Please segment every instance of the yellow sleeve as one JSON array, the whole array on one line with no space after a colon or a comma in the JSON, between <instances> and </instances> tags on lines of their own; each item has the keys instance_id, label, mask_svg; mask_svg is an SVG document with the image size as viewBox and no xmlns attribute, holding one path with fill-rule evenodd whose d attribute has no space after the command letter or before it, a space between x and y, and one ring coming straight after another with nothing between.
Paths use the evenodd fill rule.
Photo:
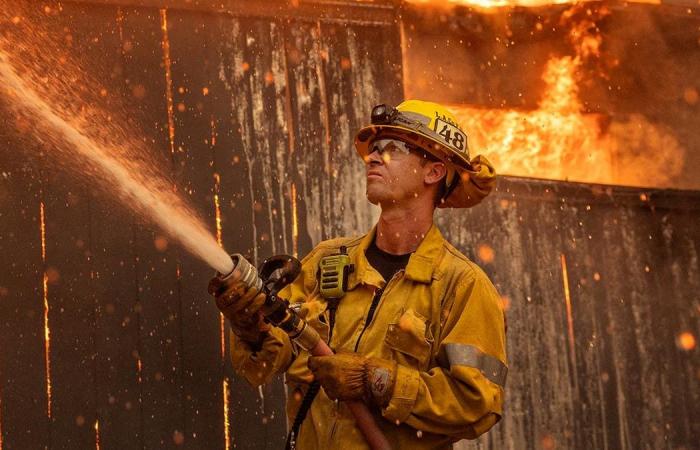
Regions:
<instances>
[{"instance_id":1,"label":"yellow sleeve","mask_svg":"<svg viewBox=\"0 0 700 450\"><path fill-rule=\"evenodd\" d=\"M498 293L482 271L475 269L458 283L451 306L446 303L449 312L441 333L437 358L438 366L426 372L403 366L398 367L396 383L391 401L383 411L384 417L394 422L405 423L418 430L450 436L459 439L473 439L487 431L501 419L506 374L505 323Z\"/></svg>"},{"instance_id":2,"label":"yellow sleeve","mask_svg":"<svg viewBox=\"0 0 700 450\"><path fill-rule=\"evenodd\" d=\"M248 381L254 387L267 383L277 372L283 372L293 359L291 342L286 333L279 328L273 327L265 336L259 349L255 349L247 342L238 337L230 331L231 355L234 370Z\"/></svg>"},{"instance_id":3,"label":"yellow sleeve","mask_svg":"<svg viewBox=\"0 0 700 450\"><path fill-rule=\"evenodd\" d=\"M285 372L298 354L298 349L285 332L274 326L265 336L258 350L249 343L237 337L234 333L230 332L231 355L233 366L237 373L242 376L255 387L269 382L275 374ZM315 287L315 270L314 257L318 252L318 246L302 260L302 272L294 281L279 292L278 296L289 300L290 304L304 302Z\"/></svg>"}]
</instances>

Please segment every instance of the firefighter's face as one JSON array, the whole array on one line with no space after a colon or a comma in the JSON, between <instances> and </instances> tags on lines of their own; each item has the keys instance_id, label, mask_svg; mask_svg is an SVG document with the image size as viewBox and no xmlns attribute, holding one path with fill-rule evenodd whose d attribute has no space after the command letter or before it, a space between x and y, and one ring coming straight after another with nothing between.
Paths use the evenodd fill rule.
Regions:
<instances>
[{"instance_id":1,"label":"firefighter's face","mask_svg":"<svg viewBox=\"0 0 700 450\"><path fill-rule=\"evenodd\" d=\"M372 150L366 158L367 188L366 192L368 200L373 204L385 207L391 204L401 204L425 195L428 185L425 180L431 177L429 172L433 169L431 165L436 163L425 161L421 152L412 150L405 146L383 140L377 145L373 144L370 148Z\"/></svg>"}]
</instances>

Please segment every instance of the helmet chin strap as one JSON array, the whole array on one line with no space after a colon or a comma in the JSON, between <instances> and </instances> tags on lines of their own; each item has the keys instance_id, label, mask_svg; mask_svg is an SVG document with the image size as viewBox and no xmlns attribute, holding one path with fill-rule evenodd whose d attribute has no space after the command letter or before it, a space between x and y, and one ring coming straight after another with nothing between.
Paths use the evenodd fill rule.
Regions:
<instances>
[{"instance_id":1,"label":"helmet chin strap","mask_svg":"<svg viewBox=\"0 0 700 450\"><path fill-rule=\"evenodd\" d=\"M455 169L451 164L444 162L447 171L445 179L445 183L449 191L452 186L454 182L457 175L457 173Z\"/></svg>"},{"instance_id":2,"label":"helmet chin strap","mask_svg":"<svg viewBox=\"0 0 700 450\"><path fill-rule=\"evenodd\" d=\"M446 189L444 194L441 200L446 200L449 196L455 189L459 183L461 178L455 169L450 165L446 164L448 171L447 175L445 179Z\"/></svg>"}]
</instances>

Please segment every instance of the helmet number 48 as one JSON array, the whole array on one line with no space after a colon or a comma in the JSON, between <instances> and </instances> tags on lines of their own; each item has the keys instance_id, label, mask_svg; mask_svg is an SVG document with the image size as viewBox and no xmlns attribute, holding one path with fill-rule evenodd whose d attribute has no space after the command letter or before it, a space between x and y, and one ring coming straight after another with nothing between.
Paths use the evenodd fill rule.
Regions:
<instances>
[{"instance_id":1,"label":"helmet number 48","mask_svg":"<svg viewBox=\"0 0 700 450\"><path fill-rule=\"evenodd\" d=\"M466 138L465 134L453 125L442 120L436 118L435 130L445 141L448 145L452 145L457 149L461 151L465 150Z\"/></svg>"}]
</instances>

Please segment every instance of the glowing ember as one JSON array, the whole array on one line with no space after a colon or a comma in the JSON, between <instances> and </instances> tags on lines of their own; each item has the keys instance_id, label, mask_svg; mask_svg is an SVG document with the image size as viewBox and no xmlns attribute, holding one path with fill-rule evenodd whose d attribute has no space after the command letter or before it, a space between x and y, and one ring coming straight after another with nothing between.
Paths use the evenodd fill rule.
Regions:
<instances>
[{"instance_id":1,"label":"glowing ember","mask_svg":"<svg viewBox=\"0 0 700 450\"><path fill-rule=\"evenodd\" d=\"M544 450L554 450L556 447L556 442L552 435L546 434L541 439L541 448Z\"/></svg>"},{"instance_id":2,"label":"glowing ember","mask_svg":"<svg viewBox=\"0 0 700 450\"><path fill-rule=\"evenodd\" d=\"M163 252L167 250L168 246L168 241L166 237L159 235L155 237L154 241L154 245L157 250L161 252Z\"/></svg>"},{"instance_id":3,"label":"glowing ember","mask_svg":"<svg viewBox=\"0 0 700 450\"><path fill-rule=\"evenodd\" d=\"M676 340L677 346L681 349L685 351L689 351L693 350L696 346L696 339L694 335L690 332L684 332L677 335Z\"/></svg>"},{"instance_id":4,"label":"glowing ember","mask_svg":"<svg viewBox=\"0 0 700 450\"><path fill-rule=\"evenodd\" d=\"M481 261L488 264L493 262L495 258L495 253L494 249L490 246L485 244L480 244L477 248L477 255Z\"/></svg>"},{"instance_id":5,"label":"glowing ember","mask_svg":"<svg viewBox=\"0 0 700 450\"><path fill-rule=\"evenodd\" d=\"M501 296L500 301L501 299L501 307L504 312L506 312L510 309L511 305L511 299L507 296Z\"/></svg>"},{"instance_id":6,"label":"glowing ember","mask_svg":"<svg viewBox=\"0 0 700 450\"><path fill-rule=\"evenodd\" d=\"M177 445L179 446L184 444L185 439L184 435L181 431L177 430L176 429L173 433L173 442Z\"/></svg>"}]
</instances>

